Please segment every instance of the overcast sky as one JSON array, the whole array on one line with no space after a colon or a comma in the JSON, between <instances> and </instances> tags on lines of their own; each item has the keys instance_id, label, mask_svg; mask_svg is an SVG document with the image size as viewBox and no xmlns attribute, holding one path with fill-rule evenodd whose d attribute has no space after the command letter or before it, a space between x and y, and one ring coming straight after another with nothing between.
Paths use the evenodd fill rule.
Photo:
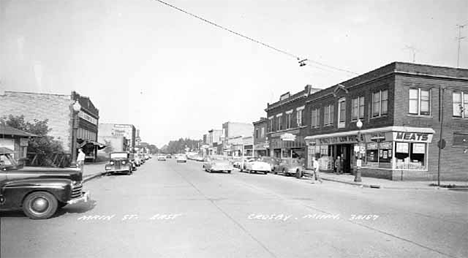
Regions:
<instances>
[{"instance_id":1,"label":"overcast sky","mask_svg":"<svg viewBox=\"0 0 468 258\"><path fill-rule=\"evenodd\" d=\"M0 0L0 85L4 90L47 93L68 94L73 90L91 99L100 112L100 122L131 123L141 130L142 139L160 147L170 141L184 136L199 140L209 129L220 129L223 122L253 122L264 116L267 103L277 101L282 93L300 91L308 84L321 88L327 88L356 75L339 69L361 74L395 61L413 62L413 49L417 63L457 67L458 31L456 24L468 24L468 0L384 0L362 1L332 0L164 0L172 5L288 53L281 53L208 24L154 0ZM468 68L468 25L461 32L466 38L461 41L460 67ZM293 56L305 58L338 68L334 69L310 63L301 68Z\"/></svg>"}]
</instances>

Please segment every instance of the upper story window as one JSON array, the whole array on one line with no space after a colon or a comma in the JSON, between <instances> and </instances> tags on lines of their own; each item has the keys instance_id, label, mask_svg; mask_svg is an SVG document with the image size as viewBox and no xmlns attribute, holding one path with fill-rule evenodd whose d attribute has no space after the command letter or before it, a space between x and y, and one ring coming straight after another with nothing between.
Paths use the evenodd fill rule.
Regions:
<instances>
[{"instance_id":1,"label":"upper story window","mask_svg":"<svg viewBox=\"0 0 468 258\"><path fill-rule=\"evenodd\" d=\"M321 125L319 124L320 118L320 109L313 109L311 112L311 127L313 128L317 128Z\"/></svg>"},{"instance_id":2,"label":"upper story window","mask_svg":"<svg viewBox=\"0 0 468 258\"><path fill-rule=\"evenodd\" d=\"M260 136L260 138L263 138L265 135L265 128L263 127L261 127Z\"/></svg>"},{"instance_id":3,"label":"upper story window","mask_svg":"<svg viewBox=\"0 0 468 258\"><path fill-rule=\"evenodd\" d=\"M372 117L378 117L383 116L388 114L388 90L384 90L382 91L374 92L372 95Z\"/></svg>"},{"instance_id":4,"label":"upper story window","mask_svg":"<svg viewBox=\"0 0 468 258\"><path fill-rule=\"evenodd\" d=\"M331 104L324 107L324 126L328 126L333 124L334 118L334 106L335 105Z\"/></svg>"},{"instance_id":5,"label":"upper story window","mask_svg":"<svg viewBox=\"0 0 468 258\"><path fill-rule=\"evenodd\" d=\"M463 92L453 92L452 99L453 97L453 117L468 118L468 94Z\"/></svg>"},{"instance_id":6,"label":"upper story window","mask_svg":"<svg viewBox=\"0 0 468 258\"><path fill-rule=\"evenodd\" d=\"M277 130L283 130L282 119L282 114L278 114L276 118L277 120Z\"/></svg>"},{"instance_id":7,"label":"upper story window","mask_svg":"<svg viewBox=\"0 0 468 258\"><path fill-rule=\"evenodd\" d=\"M338 128L342 128L345 127L346 115L346 99L344 98L342 98L338 100Z\"/></svg>"},{"instance_id":8,"label":"upper story window","mask_svg":"<svg viewBox=\"0 0 468 258\"><path fill-rule=\"evenodd\" d=\"M258 139L259 137L259 130L257 127L255 130L255 138Z\"/></svg>"},{"instance_id":9,"label":"upper story window","mask_svg":"<svg viewBox=\"0 0 468 258\"><path fill-rule=\"evenodd\" d=\"M298 127L303 126L303 114L304 106L302 107L300 107L296 109L296 117L297 125Z\"/></svg>"},{"instance_id":10,"label":"upper story window","mask_svg":"<svg viewBox=\"0 0 468 258\"><path fill-rule=\"evenodd\" d=\"M409 114L416 115L425 116L429 116L430 114L430 101L431 97L430 90L428 89L415 88L411 88L410 90L409 88Z\"/></svg>"},{"instance_id":11,"label":"upper story window","mask_svg":"<svg viewBox=\"0 0 468 258\"><path fill-rule=\"evenodd\" d=\"M290 129L292 126L292 113L293 111L291 110L289 111L287 111L286 114L286 129Z\"/></svg>"},{"instance_id":12,"label":"upper story window","mask_svg":"<svg viewBox=\"0 0 468 258\"><path fill-rule=\"evenodd\" d=\"M275 129L273 129L274 123L274 117L269 117L267 128L268 132L271 132Z\"/></svg>"},{"instance_id":13,"label":"upper story window","mask_svg":"<svg viewBox=\"0 0 468 258\"><path fill-rule=\"evenodd\" d=\"M357 97L352 100L352 120L364 119L364 109L365 105L364 101L364 97Z\"/></svg>"}]
</instances>

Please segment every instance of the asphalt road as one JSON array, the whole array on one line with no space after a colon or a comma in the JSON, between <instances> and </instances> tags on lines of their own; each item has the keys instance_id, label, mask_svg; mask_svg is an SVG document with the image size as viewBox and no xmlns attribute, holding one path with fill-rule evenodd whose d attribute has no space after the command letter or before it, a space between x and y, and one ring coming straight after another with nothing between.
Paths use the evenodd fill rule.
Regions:
<instances>
[{"instance_id":1,"label":"asphalt road","mask_svg":"<svg viewBox=\"0 0 468 258\"><path fill-rule=\"evenodd\" d=\"M464 192L429 190L424 191L371 189L330 182L312 185L311 181L276 175L261 175L241 173L236 170L230 174L205 172L201 167L201 163L191 161L178 164L174 160L158 161L153 158L131 176L112 176L95 179L86 183L85 188L91 192L92 202L63 207L55 217L48 220L36 221L28 219L20 212L3 213L1 219L1 257L219 257L455 257L468 257L468 194Z\"/></svg>"}]
</instances>

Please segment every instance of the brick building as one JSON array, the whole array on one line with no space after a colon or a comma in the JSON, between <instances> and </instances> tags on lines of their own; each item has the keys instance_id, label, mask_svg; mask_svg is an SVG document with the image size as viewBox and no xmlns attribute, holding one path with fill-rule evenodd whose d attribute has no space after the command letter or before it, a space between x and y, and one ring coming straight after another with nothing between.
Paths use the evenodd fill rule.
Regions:
<instances>
[{"instance_id":1,"label":"brick building","mask_svg":"<svg viewBox=\"0 0 468 258\"><path fill-rule=\"evenodd\" d=\"M242 138L254 135L253 134L253 126L251 123L231 122L227 122L222 124L222 138L223 154L230 156L236 156L240 155L243 148L243 143Z\"/></svg>"},{"instance_id":2,"label":"brick building","mask_svg":"<svg viewBox=\"0 0 468 258\"><path fill-rule=\"evenodd\" d=\"M221 140L223 131L222 130L218 130L212 129L208 131L207 144L209 146L207 152L208 155L215 155L222 154L222 142Z\"/></svg>"},{"instance_id":3,"label":"brick building","mask_svg":"<svg viewBox=\"0 0 468 258\"><path fill-rule=\"evenodd\" d=\"M125 141L126 141L124 145L126 149L123 151L134 151L136 146L138 146L139 142L139 137L137 137L137 131L134 125L130 124L126 124L104 123L100 123L99 125L100 137L105 138L120 137L124 137Z\"/></svg>"},{"instance_id":4,"label":"brick building","mask_svg":"<svg viewBox=\"0 0 468 258\"><path fill-rule=\"evenodd\" d=\"M268 103L265 110L267 113L267 136L269 149L268 150L269 156L279 158L286 158L290 157L299 158L305 158L306 143L304 139L308 132L305 117L305 108L306 98L311 94L319 90L311 87L309 84L303 90L292 95L288 92L280 96L280 100L271 104Z\"/></svg>"},{"instance_id":5,"label":"brick building","mask_svg":"<svg viewBox=\"0 0 468 258\"><path fill-rule=\"evenodd\" d=\"M99 111L88 97L82 96L73 91L70 95L66 95L39 93L5 91L0 93L0 116L6 116L10 115L17 116L23 115L26 121L41 120L48 119L48 126L51 130L48 135L52 136L56 140L62 143L64 152L73 155L73 150L79 148L83 149L88 159L93 159L96 157L97 149L104 146L97 142L98 132ZM75 137L76 142L72 141Z\"/></svg>"},{"instance_id":6,"label":"brick building","mask_svg":"<svg viewBox=\"0 0 468 258\"><path fill-rule=\"evenodd\" d=\"M468 101L468 69L462 69L395 62L307 96L305 107L307 128L305 140L308 147L308 161L313 156L319 157L322 170L332 170L334 161L338 155L342 157L344 172L355 173L357 156L362 159L362 175L397 180L419 179L432 180L437 179L439 164L441 180L468 180ZM446 144L439 157L438 141L443 138ZM358 128L357 123L360 119L362 127Z\"/></svg>"},{"instance_id":7,"label":"brick building","mask_svg":"<svg viewBox=\"0 0 468 258\"><path fill-rule=\"evenodd\" d=\"M256 157L263 156L267 156L268 143L267 138L266 131L267 133L267 119L262 117L260 120L253 122L254 128L254 136L253 140L254 148L254 156Z\"/></svg>"}]
</instances>

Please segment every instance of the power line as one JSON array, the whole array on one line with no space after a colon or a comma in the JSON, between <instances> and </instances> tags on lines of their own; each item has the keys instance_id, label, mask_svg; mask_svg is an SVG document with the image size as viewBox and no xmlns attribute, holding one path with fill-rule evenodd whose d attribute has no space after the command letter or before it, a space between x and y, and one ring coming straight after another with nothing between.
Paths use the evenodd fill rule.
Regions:
<instances>
[{"instance_id":1,"label":"power line","mask_svg":"<svg viewBox=\"0 0 468 258\"><path fill-rule=\"evenodd\" d=\"M161 0L154 0L169 7L186 14L202 21L216 27L238 36L258 44L262 45L275 51L288 56L294 58L299 62L300 66L304 66L306 61L332 69L339 71L353 74L357 74L357 73L347 70L339 68L319 62L309 59L302 59L298 56L281 49L275 47L269 44L260 41L237 32L216 23L208 20L195 14L189 12L178 7L168 3Z\"/></svg>"}]
</instances>

